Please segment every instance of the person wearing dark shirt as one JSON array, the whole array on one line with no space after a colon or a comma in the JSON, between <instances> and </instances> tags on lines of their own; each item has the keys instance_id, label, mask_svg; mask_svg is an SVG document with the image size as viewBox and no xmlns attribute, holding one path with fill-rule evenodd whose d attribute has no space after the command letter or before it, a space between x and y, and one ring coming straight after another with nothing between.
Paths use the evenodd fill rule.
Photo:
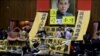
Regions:
<instances>
[{"instance_id":1,"label":"person wearing dark shirt","mask_svg":"<svg viewBox=\"0 0 100 56\"><path fill-rule=\"evenodd\" d=\"M0 39L3 39L3 33L2 30L4 29L0 29Z\"/></svg>"},{"instance_id":2,"label":"person wearing dark shirt","mask_svg":"<svg viewBox=\"0 0 100 56\"><path fill-rule=\"evenodd\" d=\"M35 40L33 44L32 53L37 53L39 51L38 47L39 45L38 41Z\"/></svg>"}]
</instances>

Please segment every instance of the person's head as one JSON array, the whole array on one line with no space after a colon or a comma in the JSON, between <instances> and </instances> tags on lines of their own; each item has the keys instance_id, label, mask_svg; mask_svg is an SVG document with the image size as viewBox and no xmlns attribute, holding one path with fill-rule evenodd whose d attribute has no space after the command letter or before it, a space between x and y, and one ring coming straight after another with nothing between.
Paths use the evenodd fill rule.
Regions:
<instances>
[{"instance_id":1,"label":"person's head","mask_svg":"<svg viewBox=\"0 0 100 56\"><path fill-rule=\"evenodd\" d=\"M65 13L68 9L70 5L69 2L69 0L58 0L58 2L57 6L59 11L63 13Z\"/></svg>"},{"instance_id":2,"label":"person's head","mask_svg":"<svg viewBox=\"0 0 100 56\"><path fill-rule=\"evenodd\" d=\"M74 32L73 29L69 28L65 31L70 31L68 32L73 33Z\"/></svg>"}]
</instances>

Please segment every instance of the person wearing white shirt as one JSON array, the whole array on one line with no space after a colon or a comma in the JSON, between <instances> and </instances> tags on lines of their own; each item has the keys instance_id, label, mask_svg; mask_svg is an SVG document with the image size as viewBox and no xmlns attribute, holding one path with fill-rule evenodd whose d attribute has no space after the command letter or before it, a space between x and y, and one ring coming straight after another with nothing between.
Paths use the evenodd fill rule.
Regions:
<instances>
[{"instance_id":1,"label":"person wearing white shirt","mask_svg":"<svg viewBox=\"0 0 100 56\"><path fill-rule=\"evenodd\" d=\"M73 30L69 28L69 30L68 28L65 32L65 37L68 41L69 40L71 39Z\"/></svg>"}]
</instances>

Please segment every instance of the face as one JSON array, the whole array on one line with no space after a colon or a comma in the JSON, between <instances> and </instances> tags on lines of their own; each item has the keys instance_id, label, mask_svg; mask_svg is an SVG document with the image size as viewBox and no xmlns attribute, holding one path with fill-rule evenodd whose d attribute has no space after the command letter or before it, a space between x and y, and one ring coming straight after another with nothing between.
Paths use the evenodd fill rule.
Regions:
<instances>
[{"instance_id":1,"label":"face","mask_svg":"<svg viewBox=\"0 0 100 56\"><path fill-rule=\"evenodd\" d=\"M58 10L63 13L64 13L68 10L69 6L69 0L59 0L58 5Z\"/></svg>"}]
</instances>

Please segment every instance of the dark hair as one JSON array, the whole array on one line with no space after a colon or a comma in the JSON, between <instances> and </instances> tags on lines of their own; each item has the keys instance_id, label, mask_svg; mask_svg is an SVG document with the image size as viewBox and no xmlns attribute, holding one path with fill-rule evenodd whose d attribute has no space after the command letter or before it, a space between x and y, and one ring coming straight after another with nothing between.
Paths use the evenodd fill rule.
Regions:
<instances>
[{"instance_id":1,"label":"dark hair","mask_svg":"<svg viewBox=\"0 0 100 56\"><path fill-rule=\"evenodd\" d=\"M98 32L100 29L100 22L98 22Z\"/></svg>"},{"instance_id":2,"label":"dark hair","mask_svg":"<svg viewBox=\"0 0 100 56\"><path fill-rule=\"evenodd\" d=\"M33 45L34 48L38 47L39 45L38 41L37 43L36 41Z\"/></svg>"},{"instance_id":3,"label":"dark hair","mask_svg":"<svg viewBox=\"0 0 100 56\"><path fill-rule=\"evenodd\" d=\"M70 3L70 0L68 0L68 3ZM58 4L60 1L61 0L58 0Z\"/></svg>"},{"instance_id":4,"label":"dark hair","mask_svg":"<svg viewBox=\"0 0 100 56\"><path fill-rule=\"evenodd\" d=\"M99 36L100 34L100 32L95 33Z\"/></svg>"},{"instance_id":5,"label":"dark hair","mask_svg":"<svg viewBox=\"0 0 100 56\"><path fill-rule=\"evenodd\" d=\"M21 31L17 28L13 31L18 32L19 32Z\"/></svg>"},{"instance_id":6,"label":"dark hair","mask_svg":"<svg viewBox=\"0 0 100 56\"><path fill-rule=\"evenodd\" d=\"M73 29L70 28L66 30L70 31L68 32L74 32Z\"/></svg>"},{"instance_id":7,"label":"dark hair","mask_svg":"<svg viewBox=\"0 0 100 56\"><path fill-rule=\"evenodd\" d=\"M70 28L70 32L73 32L72 28L71 30Z\"/></svg>"}]
</instances>

